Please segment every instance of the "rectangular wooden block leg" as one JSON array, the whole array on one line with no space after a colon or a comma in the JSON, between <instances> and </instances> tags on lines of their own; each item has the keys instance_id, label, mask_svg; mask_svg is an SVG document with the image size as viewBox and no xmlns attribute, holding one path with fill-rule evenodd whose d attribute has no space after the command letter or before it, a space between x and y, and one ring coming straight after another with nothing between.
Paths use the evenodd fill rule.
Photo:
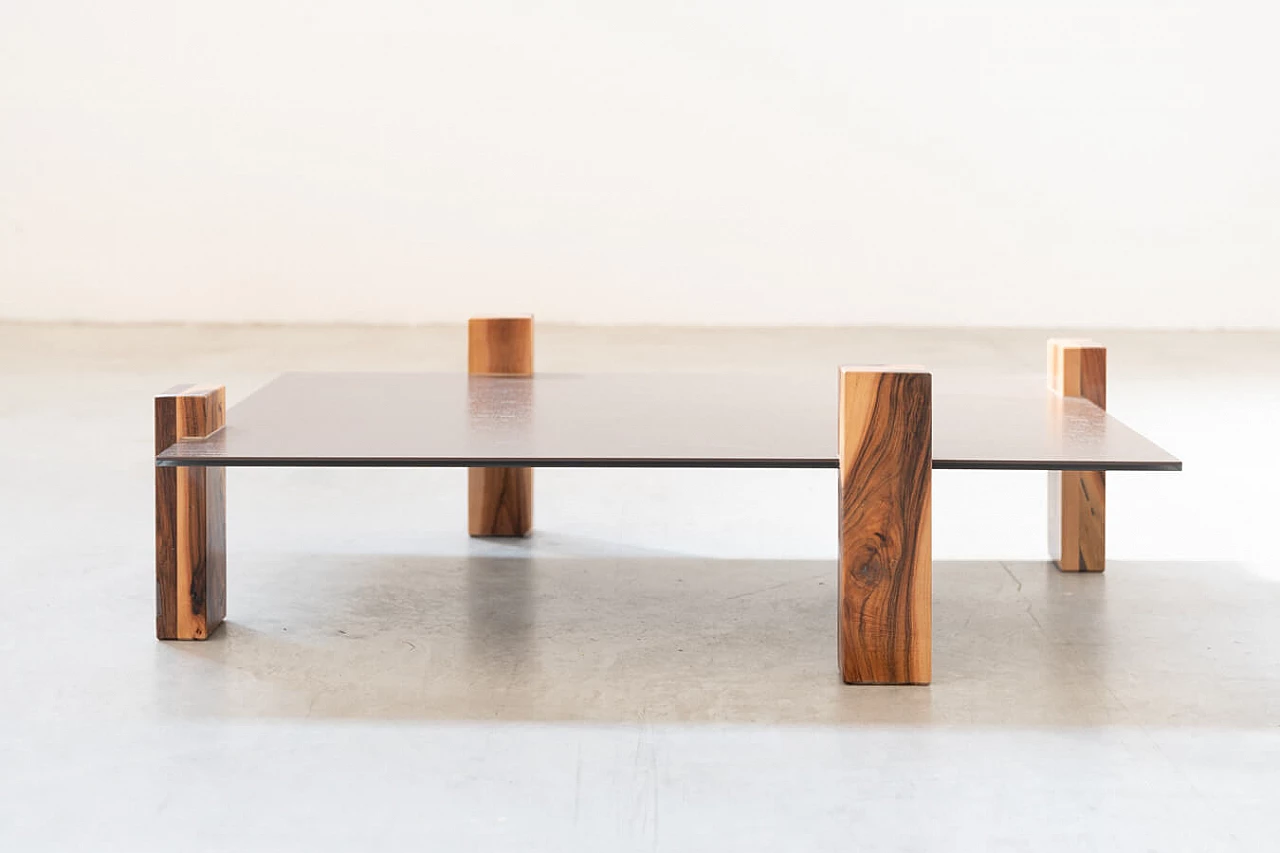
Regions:
<instances>
[{"instance_id":1,"label":"rectangular wooden block leg","mask_svg":"<svg viewBox=\"0 0 1280 853\"><path fill-rule=\"evenodd\" d=\"M906 367L840 368L839 451L840 486L838 655L842 678L848 684L927 684L931 679L931 506L932 436L931 375L922 369Z\"/></svg>"},{"instance_id":2,"label":"rectangular wooden block leg","mask_svg":"<svg viewBox=\"0 0 1280 853\"><path fill-rule=\"evenodd\" d=\"M1060 570L1074 572L1102 572L1105 568L1105 471L1051 472L1049 478L1049 545L1051 557ZM1048 342L1050 388L1063 396L1082 397L1106 409L1106 349L1093 341L1055 339Z\"/></svg>"},{"instance_id":3,"label":"rectangular wooden block leg","mask_svg":"<svg viewBox=\"0 0 1280 853\"><path fill-rule=\"evenodd\" d=\"M469 533L473 536L526 536L532 527L532 468L471 468L469 472L469 504L468 511Z\"/></svg>"},{"instance_id":4,"label":"rectangular wooden block leg","mask_svg":"<svg viewBox=\"0 0 1280 853\"><path fill-rule=\"evenodd\" d=\"M225 468L208 467L156 467L156 630L158 639L199 640L208 638L225 617L226 604L225 491ZM179 386L155 398L155 445L157 454L184 437L204 437L225 425L225 392L221 386Z\"/></svg>"},{"instance_id":5,"label":"rectangular wooden block leg","mask_svg":"<svg viewBox=\"0 0 1280 853\"><path fill-rule=\"evenodd\" d=\"M531 468L474 468L469 470L468 527L471 536L514 537L526 536L532 530L532 488L533 472ZM473 375L529 377L533 375L533 318L529 316L502 318L473 318L468 323L468 372Z\"/></svg>"}]
</instances>

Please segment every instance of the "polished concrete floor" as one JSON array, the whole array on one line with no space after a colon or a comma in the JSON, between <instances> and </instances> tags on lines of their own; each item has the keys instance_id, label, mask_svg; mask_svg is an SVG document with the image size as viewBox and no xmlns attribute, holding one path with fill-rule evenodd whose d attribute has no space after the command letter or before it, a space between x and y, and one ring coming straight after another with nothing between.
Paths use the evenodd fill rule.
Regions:
<instances>
[{"instance_id":1,"label":"polished concrete floor","mask_svg":"<svg viewBox=\"0 0 1280 853\"><path fill-rule=\"evenodd\" d=\"M535 537L519 543L473 542L464 535L464 474L429 470L236 470L229 473L229 622L209 643L161 644L153 639L151 395L179 381L224 381L233 402L282 369L463 369L462 329L0 327L0 851L607 850L1278 850L1280 841L1280 561L1276 557L1280 335L1109 333L1111 411L1185 460L1183 474L1113 474L1108 481L1110 568L1104 576L1062 576L1044 562L1044 475L945 471L935 475L934 685L926 688L845 688L835 674L834 472L539 471ZM1044 371L1043 331L697 330L539 329L538 368L546 370L831 370L838 362L920 362L936 368L939 384L963 373L1024 380Z\"/></svg>"}]
</instances>

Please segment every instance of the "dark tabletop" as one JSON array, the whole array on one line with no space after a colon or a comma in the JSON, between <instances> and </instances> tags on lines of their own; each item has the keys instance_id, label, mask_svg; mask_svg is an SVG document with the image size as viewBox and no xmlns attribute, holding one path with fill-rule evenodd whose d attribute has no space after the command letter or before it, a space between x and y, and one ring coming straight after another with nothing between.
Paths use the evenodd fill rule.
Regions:
<instances>
[{"instance_id":1,"label":"dark tabletop","mask_svg":"<svg viewBox=\"0 0 1280 853\"><path fill-rule=\"evenodd\" d=\"M529 379L430 373L290 373L279 377L229 410L226 427L208 438L181 441L158 456L159 465L278 466L486 466L837 468L837 370L823 376L718 374L540 374ZM934 468L1073 470L1180 470L1182 463L1089 402L1032 389L994 391L952 388L934 379Z\"/></svg>"}]
</instances>

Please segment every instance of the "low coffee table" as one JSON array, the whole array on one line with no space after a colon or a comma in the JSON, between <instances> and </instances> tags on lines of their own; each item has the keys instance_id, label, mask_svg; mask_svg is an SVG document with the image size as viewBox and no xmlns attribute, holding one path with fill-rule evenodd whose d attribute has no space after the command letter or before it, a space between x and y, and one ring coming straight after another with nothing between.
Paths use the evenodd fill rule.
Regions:
<instances>
[{"instance_id":1,"label":"low coffee table","mask_svg":"<svg viewBox=\"0 0 1280 853\"><path fill-rule=\"evenodd\" d=\"M1180 471L1181 462L1105 413L1105 349L1086 341L1050 341L1051 390L1041 393L944 389L934 397L930 372L918 367L842 367L835 376L704 374L532 374L532 318L491 318L471 321L470 373L293 373L280 376L226 413L221 386L179 386L156 398L157 532L157 635L162 639L206 639L225 616L225 468L234 466L469 467L469 531L476 536L523 536L531 530L533 467L832 468L840 470L838 661L847 683L928 683L931 676L931 470L935 468L1051 471L1051 547L1061 569L1096 573L1104 568L1105 471Z\"/></svg>"}]
</instances>

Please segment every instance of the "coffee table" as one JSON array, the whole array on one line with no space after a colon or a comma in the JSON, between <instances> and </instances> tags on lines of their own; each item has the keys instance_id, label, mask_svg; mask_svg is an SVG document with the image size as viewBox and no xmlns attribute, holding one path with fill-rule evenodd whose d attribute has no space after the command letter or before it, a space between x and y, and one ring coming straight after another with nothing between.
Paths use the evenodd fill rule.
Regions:
<instances>
[{"instance_id":1,"label":"coffee table","mask_svg":"<svg viewBox=\"0 0 1280 853\"><path fill-rule=\"evenodd\" d=\"M532 318L478 318L470 323L469 373L290 373L279 377L226 412L222 386L179 386L156 398L157 635L162 639L207 639L225 617L225 469L238 466L469 467L469 532L476 536L524 536L532 528L532 467L833 468L840 471L838 665L846 683L925 684L931 679L931 472L934 468L1050 471L1050 542L1056 564L1065 571L1100 572L1105 566L1105 471L1180 471L1182 463L1105 412L1105 349L1089 341L1050 341L1050 388L1044 392L952 386L934 395L931 373L914 366L842 367L824 376L720 374L532 374Z\"/></svg>"}]
</instances>

